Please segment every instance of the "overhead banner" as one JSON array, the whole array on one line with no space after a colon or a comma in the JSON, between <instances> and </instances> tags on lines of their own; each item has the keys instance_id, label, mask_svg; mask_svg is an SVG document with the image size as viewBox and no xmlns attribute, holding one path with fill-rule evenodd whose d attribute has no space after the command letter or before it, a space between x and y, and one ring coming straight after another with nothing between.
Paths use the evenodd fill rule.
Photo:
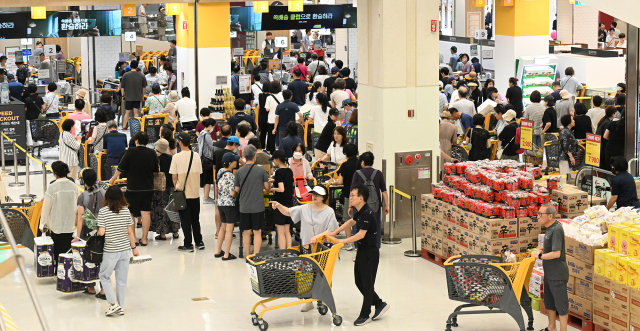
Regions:
<instances>
[{"instance_id":1,"label":"overhead banner","mask_svg":"<svg viewBox=\"0 0 640 331\"><path fill-rule=\"evenodd\" d=\"M14 39L38 37L43 38L78 37L91 36L117 36L121 35L121 10L101 11L96 11L85 10L81 11L47 11L45 19L31 19L31 12L4 13L0 13L0 39Z\"/></svg>"},{"instance_id":2,"label":"overhead banner","mask_svg":"<svg viewBox=\"0 0 640 331\"><path fill-rule=\"evenodd\" d=\"M350 5L304 5L302 11L290 12L288 6L273 6L268 6L268 12L256 12L253 7L230 7L231 21L231 31L255 31L278 30L311 29L357 28L357 9Z\"/></svg>"}]
</instances>

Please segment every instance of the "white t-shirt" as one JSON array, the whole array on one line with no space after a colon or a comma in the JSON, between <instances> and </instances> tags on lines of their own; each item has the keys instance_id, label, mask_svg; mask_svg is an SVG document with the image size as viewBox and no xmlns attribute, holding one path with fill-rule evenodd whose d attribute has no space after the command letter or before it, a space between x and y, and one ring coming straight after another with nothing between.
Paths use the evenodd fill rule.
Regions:
<instances>
[{"instance_id":1,"label":"white t-shirt","mask_svg":"<svg viewBox=\"0 0 640 331\"><path fill-rule=\"evenodd\" d=\"M314 124L314 132L321 133L324 128L328 122L328 117L329 110L330 108L328 106L325 114L322 110L322 106L318 105L311 108L310 115L309 115L312 120L313 118Z\"/></svg>"},{"instance_id":2,"label":"white t-shirt","mask_svg":"<svg viewBox=\"0 0 640 331\"><path fill-rule=\"evenodd\" d=\"M279 93L274 95L274 94L268 96L265 105L265 109L268 110L268 124L275 124L276 114L275 116L275 111L277 107L279 104L275 99L277 99L281 104L284 100L284 99L282 95L282 92Z\"/></svg>"},{"instance_id":3,"label":"white t-shirt","mask_svg":"<svg viewBox=\"0 0 640 331\"><path fill-rule=\"evenodd\" d=\"M320 83L324 84L325 79L329 77L328 75L323 75L317 74L314 79L314 83L316 81L322 82Z\"/></svg>"},{"instance_id":4,"label":"white t-shirt","mask_svg":"<svg viewBox=\"0 0 640 331\"><path fill-rule=\"evenodd\" d=\"M258 102L259 98L259 96L263 91L263 84L259 82L256 82L251 85L252 93L254 94L254 98L255 102Z\"/></svg>"},{"instance_id":5,"label":"white t-shirt","mask_svg":"<svg viewBox=\"0 0 640 331\"><path fill-rule=\"evenodd\" d=\"M342 102L346 99L350 99L349 94L346 92L342 90L338 90L334 89L331 94L330 98L333 103L334 101L335 107L335 108L342 109Z\"/></svg>"},{"instance_id":6,"label":"white t-shirt","mask_svg":"<svg viewBox=\"0 0 640 331\"><path fill-rule=\"evenodd\" d=\"M139 15L138 19L138 23L147 23L147 18L142 14L146 14L146 11L144 6L142 5L140 5L138 9Z\"/></svg>"},{"instance_id":7,"label":"white t-shirt","mask_svg":"<svg viewBox=\"0 0 640 331\"><path fill-rule=\"evenodd\" d=\"M198 121L198 118L196 114L197 106L195 100L188 98L182 98L175 103L175 106L180 115L180 122L182 123L187 122Z\"/></svg>"},{"instance_id":8,"label":"white t-shirt","mask_svg":"<svg viewBox=\"0 0 640 331\"><path fill-rule=\"evenodd\" d=\"M592 108L588 110L586 115L591 118L592 126L592 132L596 132L598 122L605 116L606 110L602 108Z\"/></svg>"},{"instance_id":9,"label":"white t-shirt","mask_svg":"<svg viewBox=\"0 0 640 331\"><path fill-rule=\"evenodd\" d=\"M346 157L343 153L343 147L339 145L338 145L334 142L332 142L329 147L326 153L330 155L330 161L336 163L345 159L346 159Z\"/></svg>"}]
</instances>

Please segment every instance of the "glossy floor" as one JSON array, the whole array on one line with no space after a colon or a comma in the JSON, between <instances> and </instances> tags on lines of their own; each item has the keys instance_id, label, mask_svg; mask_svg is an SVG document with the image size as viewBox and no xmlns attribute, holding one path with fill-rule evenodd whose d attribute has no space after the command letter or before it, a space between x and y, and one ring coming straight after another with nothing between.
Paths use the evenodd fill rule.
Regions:
<instances>
[{"instance_id":1,"label":"glossy floor","mask_svg":"<svg viewBox=\"0 0 640 331\"><path fill-rule=\"evenodd\" d=\"M32 252L26 248L20 251L26 256L28 276L34 285L51 330L62 331L108 330L113 331L138 330L258 330L251 323L249 313L253 304L261 299L252 292L245 262L241 259L224 262L213 257L215 241L214 234L213 205L203 205L201 218L206 250L189 253L178 252L177 247L183 239L154 242L151 238L149 246L140 248L140 253L152 255L154 261L131 266L127 286L126 316L105 317L106 302L85 294L64 294L56 292L54 279L42 280L35 278ZM404 257L403 252L411 247L411 240L405 239L401 245L382 245L376 290L391 307L384 317L363 327L368 330L444 330L447 317L458 304L448 299L444 269L421 258ZM340 330L355 329L353 322L359 313L362 297L353 282L353 252L343 251L335 269L333 293L339 314L345 319L341 327L334 326L329 315L322 316L315 310L301 314L297 306L266 313L264 318L269 324L269 330ZM37 318L20 274L16 271L0 280L0 300L22 331L40 330ZM460 317L458 330L505 330L514 331L518 329L514 320L505 314ZM31 176L31 192L42 197L42 179L38 176ZM546 317L534 311L536 331L546 326ZM16 199L25 189L7 187L9 194ZM9 251L0 251L0 262L10 256ZM233 243L233 253L237 254L238 239ZM265 242L262 249L274 249ZM208 299L201 301L191 300L204 297Z\"/></svg>"}]
</instances>

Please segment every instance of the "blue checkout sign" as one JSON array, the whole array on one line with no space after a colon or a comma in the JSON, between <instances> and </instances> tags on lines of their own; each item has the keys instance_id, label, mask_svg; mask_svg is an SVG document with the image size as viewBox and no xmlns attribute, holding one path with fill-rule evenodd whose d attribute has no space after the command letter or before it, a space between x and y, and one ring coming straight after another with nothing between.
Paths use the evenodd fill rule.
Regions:
<instances>
[{"instance_id":1,"label":"blue checkout sign","mask_svg":"<svg viewBox=\"0 0 640 331\"><path fill-rule=\"evenodd\" d=\"M32 49L28 49L24 48L26 49L22 49L22 53L24 57L31 56L32 54Z\"/></svg>"}]
</instances>

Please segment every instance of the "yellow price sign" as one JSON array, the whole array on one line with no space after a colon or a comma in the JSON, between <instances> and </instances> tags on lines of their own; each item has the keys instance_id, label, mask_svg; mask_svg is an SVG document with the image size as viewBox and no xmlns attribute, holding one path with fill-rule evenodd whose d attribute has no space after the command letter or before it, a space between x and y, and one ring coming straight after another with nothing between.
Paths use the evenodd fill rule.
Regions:
<instances>
[{"instance_id":1,"label":"yellow price sign","mask_svg":"<svg viewBox=\"0 0 640 331\"><path fill-rule=\"evenodd\" d=\"M253 9L255 13L268 13L269 11L269 1L254 1L253 4Z\"/></svg>"},{"instance_id":2,"label":"yellow price sign","mask_svg":"<svg viewBox=\"0 0 640 331\"><path fill-rule=\"evenodd\" d=\"M303 0L290 0L288 3L288 11L291 12L302 12L303 10ZM486 0L482 0L480 1L484 1Z\"/></svg>"},{"instance_id":3,"label":"yellow price sign","mask_svg":"<svg viewBox=\"0 0 640 331\"><path fill-rule=\"evenodd\" d=\"M46 7L44 6L39 6L37 7L31 7L31 18L34 19L46 19Z\"/></svg>"},{"instance_id":4,"label":"yellow price sign","mask_svg":"<svg viewBox=\"0 0 640 331\"><path fill-rule=\"evenodd\" d=\"M135 17L136 15L136 5L134 4L125 4L121 5L121 16L124 17Z\"/></svg>"},{"instance_id":5,"label":"yellow price sign","mask_svg":"<svg viewBox=\"0 0 640 331\"><path fill-rule=\"evenodd\" d=\"M586 146L586 153L585 162L587 165L598 166L600 165L600 157L601 139L602 139L600 135L598 135L587 133Z\"/></svg>"},{"instance_id":6,"label":"yellow price sign","mask_svg":"<svg viewBox=\"0 0 640 331\"><path fill-rule=\"evenodd\" d=\"M520 148L527 150L532 150L533 148L532 140L533 134L533 121L525 120L521 120L520 133Z\"/></svg>"},{"instance_id":7,"label":"yellow price sign","mask_svg":"<svg viewBox=\"0 0 640 331\"><path fill-rule=\"evenodd\" d=\"M166 9L165 11L166 15L180 15L181 13L181 4L179 3L167 3L166 5Z\"/></svg>"}]
</instances>

